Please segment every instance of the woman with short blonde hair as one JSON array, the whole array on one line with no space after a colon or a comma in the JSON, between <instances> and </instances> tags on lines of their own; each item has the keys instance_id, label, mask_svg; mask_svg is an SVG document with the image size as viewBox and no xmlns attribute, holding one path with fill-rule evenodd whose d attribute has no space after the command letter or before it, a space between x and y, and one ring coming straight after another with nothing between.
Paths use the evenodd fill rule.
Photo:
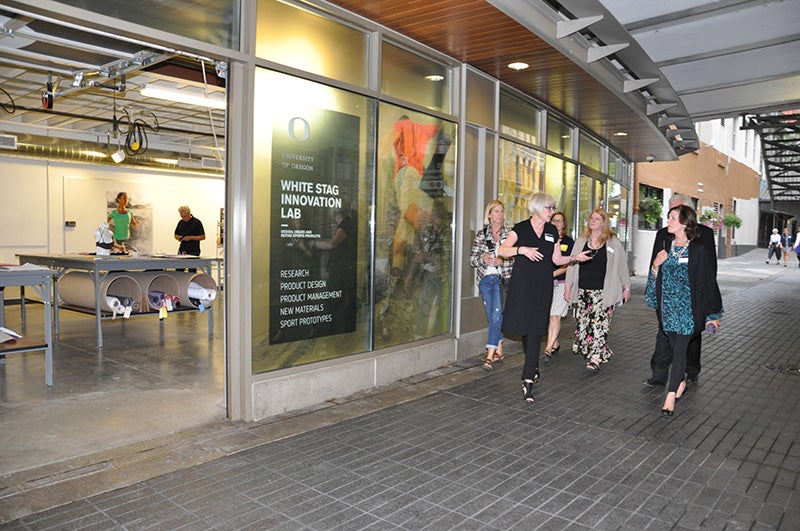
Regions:
<instances>
[{"instance_id":1,"label":"woman with short blonde hair","mask_svg":"<svg viewBox=\"0 0 800 531\"><path fill-rule=\"evenodd\" d=\"M515 257L503 318L503 334L521 337L525 356L522 374L522 389L524 401L534 403L533 386L539 379L539 354L542 340L547 334L553 291L553 272L556 267L570 263L570 257L555 252L559 237L557 229L549 222L555 210L555 200L551 195L539 192L532 195L527 203L531 216L513 227L498 254L503 257ZM585 252L572 257L576 262L590 259Z\"/></svg>"}]
</instances>

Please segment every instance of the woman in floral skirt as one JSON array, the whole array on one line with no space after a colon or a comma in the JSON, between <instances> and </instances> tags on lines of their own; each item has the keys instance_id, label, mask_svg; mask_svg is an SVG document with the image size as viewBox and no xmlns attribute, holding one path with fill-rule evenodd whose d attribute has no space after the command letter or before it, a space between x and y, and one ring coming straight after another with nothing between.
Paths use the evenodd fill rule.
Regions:
<instances>
[{"instance_id":1,"label":"woman in floral skirt","mask_svg":"<svg viewBox=\"0 0 800 531\"><path fill-rule=\"evenodd\" d=\"M616 304L627 302L631 296L629 272L627 262L627 254L623 245L610 227L609 217L606 211L597 207L591 214L582 236L577 238L572 252L574 256L586 250L592 255L592 259L575 267L568 268L566 277L565 298L577 306L575 339L573 345L573 352L586 358L586 370L597 374L602 363L607 363L613 354L608 344L608 333Z\"/></svg>"}]
</instances>

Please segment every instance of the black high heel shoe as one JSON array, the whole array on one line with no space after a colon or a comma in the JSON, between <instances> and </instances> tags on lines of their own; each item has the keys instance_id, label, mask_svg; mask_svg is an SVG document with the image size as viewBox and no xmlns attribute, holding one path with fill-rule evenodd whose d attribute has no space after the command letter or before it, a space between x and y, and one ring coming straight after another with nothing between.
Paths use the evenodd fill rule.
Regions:
<instances>
[{"instance_id":1,"label":"black high heel shoe","mask_svg":"<svg viewBox=\"0 0 800 531\"><path fill-rule=\"evenodd\" d=\"M524 400L529 403L533 403L535 400L533 394L533 386L534 382L530 380L524 380L522 385L523 395Z\"/></svg>"},{"instance_id":2,"label":"black high heel shoe","mask_svg":"<svg viewBox=\"0 0 800 531\"><path fill-rule=\"evenodd\" d=\"M671 409L667 409L666 407L662 408L661 412L663 416L668 417L672 417L674 414L675 404L677 404L677 398L674 398L673 408ZM668 395L673 392L667 393L667 397ZM666 403L666 398L665 401Z\"/></svg>"}]
</instances>

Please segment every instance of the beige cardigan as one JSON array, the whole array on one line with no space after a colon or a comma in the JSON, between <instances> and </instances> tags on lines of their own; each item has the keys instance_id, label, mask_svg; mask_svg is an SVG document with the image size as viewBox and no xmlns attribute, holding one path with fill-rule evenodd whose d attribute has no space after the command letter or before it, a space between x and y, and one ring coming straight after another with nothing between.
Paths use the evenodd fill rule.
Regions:
<instances>
[{"instance_id":1,"label":"beige cardigan","mask_svg":"<svg viewBox=\"0 0 800 531\"><path fill-rule=\"evenodd\" d=\"M607 265L603 289L603 307L609 307L621 301L623 297L623 289L630 286L630 279L628 265L627 254L620 240L616 236L606 241L607 251ZM579 264L568 268L566 275L565 285L570 286L570 304L577 303L579 298ZM576 239L572 252L573 257L583 251L587 240L582 236Z\"/></svg>"}]
</instances>

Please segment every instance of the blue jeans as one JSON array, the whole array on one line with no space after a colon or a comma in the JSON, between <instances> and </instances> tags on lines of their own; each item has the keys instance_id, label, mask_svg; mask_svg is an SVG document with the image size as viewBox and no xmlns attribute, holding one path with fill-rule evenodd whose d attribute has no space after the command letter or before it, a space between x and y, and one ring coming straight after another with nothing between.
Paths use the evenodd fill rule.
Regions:
<instances>
[{"instance_id":1,"label":"blue jeans","mask_svg":"<svg viewBox=\"0 0 800 531\"><path fill-rule=\"evenodd\" d=\"M483 301L488 323L488 339L486 347L496 349L502 341L502 312L500 294L500 275L486 275L480 281L478 287Z\"/></svg>"}]
</instances>

